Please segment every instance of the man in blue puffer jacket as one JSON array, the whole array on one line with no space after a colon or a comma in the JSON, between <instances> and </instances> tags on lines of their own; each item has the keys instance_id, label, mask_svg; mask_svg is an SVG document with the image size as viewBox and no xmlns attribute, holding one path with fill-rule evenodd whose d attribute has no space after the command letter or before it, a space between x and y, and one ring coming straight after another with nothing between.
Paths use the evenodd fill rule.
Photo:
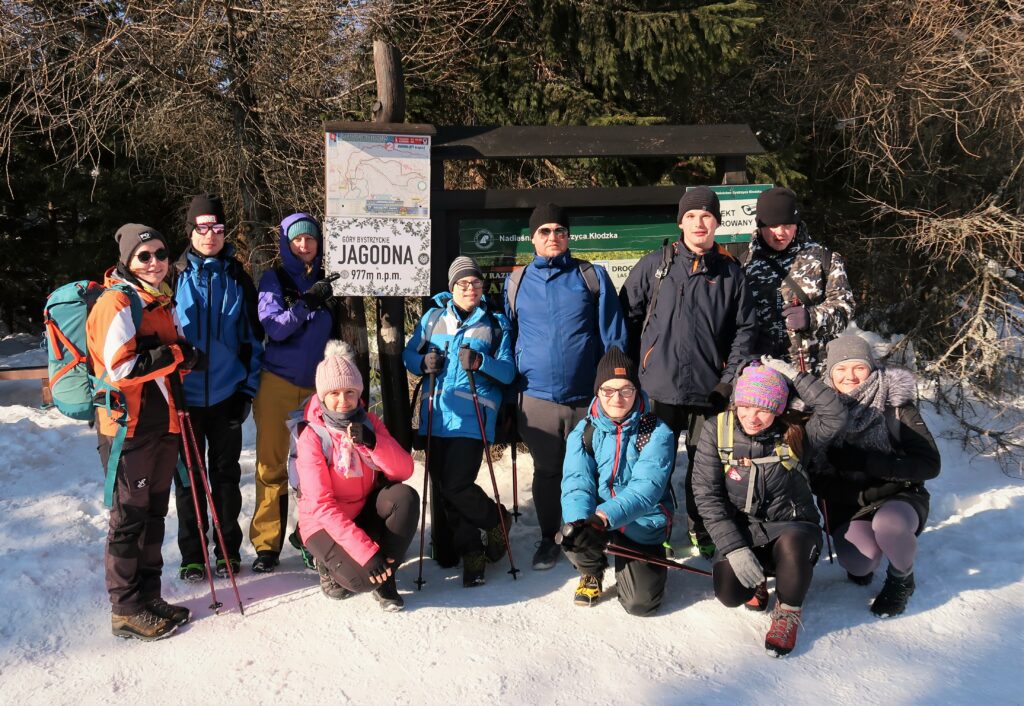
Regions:
<instances>
[{"instance_id":1,"label":"man in blue puffer jacket","mask_svg":"<svg viewBox=\"0 0 1024 706\"><path fill-rule=\"evenodd\" d=\"M607 272L602 267L574 259L569 251L569 218L563 209L553 204L541 204L534 209L529 222L536 257L523 271L512 303L508 278L505 287L505 309L516 330L515 357L522 394L518 423L519 433L529 447L534 463L533 498L542 535L532 562L534 570L551 569L560 554L554 539L561 523L559 497L566 438L585 413L598 361L611 346L626 347L626 329L618 298Z\"/></svg>"},{"instance_id":2,"label":"man in blue puffer jacket","mask_svg":"<svg viewBox=\"0 0 1024 706\"><path fill-rule=\"evenodd\" d=\"M234 246L225 243L224 211L220 198L214 195L198 195L191 200L185 229L191 244L176 264L176 307L187 341L206 354L207 370L192 372L184 381L185 396L200 452L207 456L207 469L215 508L227 547L215 546L217 575L227 576L227 561L231 561L234 572L239 569L242 532L239 523L241 504L239 459L242 445L242 426L258 388L263 351L263 333L257 317L256 288L234 255ZM199 533L190 489L176 485L175 499L179 524L178 543L183 557L179 576L186 581L204 581L203 540ZM197 493L205 535L209 531L204 493Z\"/></svg>"},{"instance_id":3,"label":"man in blue puffer jacket","mask_svg":"<svg viewBox=\"0 0 1024 706\"><path fill-rule=\"evenodd\" d=\"M279 243L282 265L263 274L259 286L259 319L267 334L267 339L259 390L252 407L256 426L256 499L249 536L257 555L252 567L255 572L271 572L278 564L288 517L287 465L289 444L288 416L315 392L315 372L336 325L331 305L334 301L332 288L322 269L322 237L319 225L311 215L302 212L289 215L281 222Z\"/></svg>"},{"instance_id":4,"label":"man in blue puffer jacket","mask_svg":"<svg viewBox=\"0 0 1024 706\"><path fill-rule=\"evenodd\" d=\"M562 532L562 548L582 575L573 600L578 605L591 606L601 597L603 574L608 562L603 550L609 539L633 551L659 558L666 557L663 545L670 535L673 505L668 485L675 457L671 429L650 411L648 400L640 390L635 364L618 348L611 348L599 364L594 385L595 396L586 419L579 423L568 439L562 484L561 507L566 524ZM615 566L618 600L629 614L644 616L654 614L663 599L668 569L617 556Z\"/></svg>"},{"instance_id":5,"label":"man in blue puffer jacket","mask_svg":"<svg viewBox=\"0 0 1024 706\"><path fill-rule=\"evenodd\" d=\"M503 387L513 381L515 374L507 319L502 314L489 311L483 296L483 277L480 268L470 257L456 257L449 269L449 291L434 296L437 306L423 315L403 353L404 365L413 374L436 377L432 396L429 382L424 382L420 413L420 435L426 435L429 399L433 398L429 474L437 481L451 531L455 551L462 557L464 587L483 585L486 562L500 560L506 550L499 513L504 513L504 527L509 528L510 514L492 500L476 483L486 443L493 443L497 416L503 397ZM479 406L487 438L481 439L480 426L467 371L473 371ZM481 529L487 533L486 547L481 540Z\"/></svg>"}]
</instances>

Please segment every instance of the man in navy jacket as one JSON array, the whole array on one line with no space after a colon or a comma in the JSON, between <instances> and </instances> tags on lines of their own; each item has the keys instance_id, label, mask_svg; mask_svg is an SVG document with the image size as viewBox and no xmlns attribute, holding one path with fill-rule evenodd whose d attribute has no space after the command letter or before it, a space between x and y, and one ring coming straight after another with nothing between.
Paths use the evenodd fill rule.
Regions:
<instances>
[{"instance_id":1,"label":"man in navy jacket","mask_svg":"<svg viewBox=\"0 0 1024 706\"><path fill-rule=\"evenodd\" d=\"M625 324L612 282L604 268L574 259L569 252L569 218L562 208L553 204L541 204L534 209L529 222L536 258L525 267L515 290L514 301L510 301L508 278L505 287L505 310L516 331L515 354L522 396L519 414L519 431L534 460L533 497L542 536L532 563L534 569L550 569L561 554L553 539L561 524L560 490L566 438L583 417L592 395L597 364L610 346L625 347L626 337Z\"/></svg>"},{"instance_id":2,"label":"man in navy jacket","mask_svg":"<svg viewBox=\"0 0 1024 706\"><path fill-rule=\"evenodd\" d=\"M700 429L705 420L726 408L738 369L749 359L756 334L754 309L739 262L713 239L721 218L718 196L705 186L686 191L679 203L677 222L682 232L679 241L644 256L632 270L619 295L628 324L631 344L630 355L640 364L640 381L653 402L653 411L671 427L677 441L682 430L687 429L688 464L685 482L687 511L695 541L701 552L710 555L713 551L692 499L691 474Z\"/></svg>"}]
</instances>

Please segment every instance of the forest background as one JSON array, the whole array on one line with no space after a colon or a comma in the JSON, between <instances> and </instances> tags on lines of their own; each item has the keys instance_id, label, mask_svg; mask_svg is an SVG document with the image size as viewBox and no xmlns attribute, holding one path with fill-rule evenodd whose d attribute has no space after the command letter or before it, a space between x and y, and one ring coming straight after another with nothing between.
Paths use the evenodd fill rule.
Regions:
<instances>
[{"instance_id":1,"label":"forest background","mask_svg":"<svg viewBox=\"0 0 1024 706\"><path fill-rule=\"evenodd\" d=\"M861 328L905 336L923 373L942 383L937 400L961 418L964 442L979 450L1019 459L1024 217L1024 0L807 0L698 2L661 0L142 0L0 0L0 327L10 331L41 331L41 304L53 286L75 278L96 278L112 260L111 233L124 222L144 222L169 235L181 251L186 196L209 190L227 201L229 233L254 272L266 268L276 252L276 223L292 210L323 211L323 120L370 120L375 94L372 41L385 40L401 52L407 95L406 121L443 125L621 125L748 123L768 152L747 160L749 181L788 185L799 193L812 236L846 256ZM538 160L448 164L444 178L448 188L530 188L712 183L713 160L682 157L663 160ZM1000 413L976 413L979 400Z\"/></svg>"}]
</instances>

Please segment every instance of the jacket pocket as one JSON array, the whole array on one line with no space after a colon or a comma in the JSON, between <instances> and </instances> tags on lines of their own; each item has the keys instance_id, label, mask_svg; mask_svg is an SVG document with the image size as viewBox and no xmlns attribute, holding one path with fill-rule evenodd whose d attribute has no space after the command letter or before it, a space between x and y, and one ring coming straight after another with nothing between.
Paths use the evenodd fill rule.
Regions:
<instances>
[{"instance_id":1,"label":"jacket pocket","mask_svg":"<svg viewBox=\"0 0 1024 706\"><path fill-rule=\"evenodd\" d=\"M649 358L650 358L658 342L659 336L655 336L655 337L650 346L643 354L642 359L641 371L645 371L648 365Z\"/></svg>"}]
</instances>

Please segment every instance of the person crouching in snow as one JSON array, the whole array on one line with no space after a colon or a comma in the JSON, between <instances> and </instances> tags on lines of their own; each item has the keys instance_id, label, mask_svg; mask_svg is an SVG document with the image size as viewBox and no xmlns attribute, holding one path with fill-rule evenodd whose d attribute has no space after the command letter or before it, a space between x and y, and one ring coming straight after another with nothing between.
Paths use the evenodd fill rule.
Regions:
<instances>
[{"instance_id":1,"label":"person crouching in snow","mask_svg":"<svg viewBox=\"0 0 1024 706\"><path fill-rule=\"evenodd\" d=\"M764 646L772 656L783 656L794 650L801 609L822 544L819 515L801 459L809 459L825 449L846 423L846 410L835 394L815 377L779 360L763 357L764 366L755 363L745 368L736 383L732 405L701 436L695 462L693 488L696 505L717 548L713 561L713 581L716 598L731 608L745 603L750 610L766 610L768 603L765 575L775 575L777 602ZM785 411L790 391L787 381L791 382L810 416L805 425L797 424Z\"/></svg>"},{"instance_id":2,"label":"person crouching in snow","mask_svg":"<svg viewBox=\"0 0 1024 706\"><path fill-rule=\"evenodd\" d=\"M928 516L930 496L923 483L939 474L941 462L937 446L916 406L916 379L908 369L878 366L866 341L849 333L831 341L827 347L826 383L837 391L850 416L843 433L834 440L827 453L828 463L812 476L815 490L825 507L840 564L847 570L849 580L861 585L869 584L884 555L889 562L883 587L870 606L873 614L883 617L902 614L915 587L913 567L918 537Z\"/></svg>"},{"instance_id":3,"label":"person crouching in snow","mask_svg":"<svg viewBox=\"0 0 1024 706\"><path fill-rule=\"evenodd\" d=\"M316 560L323 593L334 600L371 590L385 612L403 609L404 601L397 591L395 574L415 533L419 516L418 495L412 487L401 483L411 476L414 462L408 452L398 444L378 417L364 410L359 400L364 387L350 345L340 341L330 341L316 370L315 381L316 392L305 405L304 424L296 442L295 465L299 486L297 501L301 538Z\"/></svg>"},{"instance_id":4,"label":"person crouching in snow","mask_svg":"<svg viewBox=\"0 0 1024 706\"><path fill-rule=\"evenodd\" d=\"M562 528L561 545L570 561L582 575L573 600L577 605L592 606L601 597L603 574L608 563L604 550L609 541L639 553L662 559L666 556L663 542L669 538L673 506L669 485L675 454L674 436L668 426L651 412L649 401L641 391L636 366L618 347L611 347L599 362L594 385L595 397L586 416L569 435L561 485ZM623 608L632 615L649 616L662 604L668 569L639 560L615 556L615 571L618 599Z\"/></svg>"}]
</instances>

